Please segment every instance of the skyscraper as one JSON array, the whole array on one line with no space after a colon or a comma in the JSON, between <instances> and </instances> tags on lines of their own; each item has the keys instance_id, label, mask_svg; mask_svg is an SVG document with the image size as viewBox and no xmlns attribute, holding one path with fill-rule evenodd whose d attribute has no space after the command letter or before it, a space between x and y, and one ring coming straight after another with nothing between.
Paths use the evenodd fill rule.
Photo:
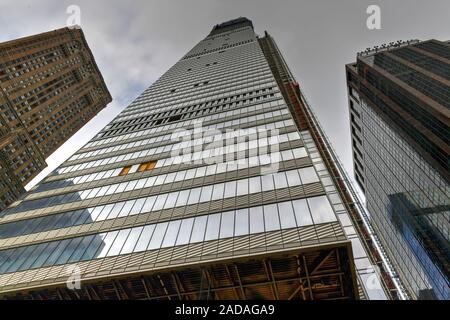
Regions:
<instances>
[{"instance_id":1,"label":"skyscraper","mask_svg":"<svg viewBox=\"0 0 450 320\"><path fill-rule=\"evenodd\" d=\"M111 98L81 29L72 29L65 28L53 31L11 41L0 43L0 211L10 204L25 192L24 186L38 174L46 165L45 159L110 102Z\"/></svg>"},{"instance_id":2,"label":"skyscraper","mask_svg":"<svg viewBox=\"0 0 450 320\"><path fill-rule=\"evenodd\" d=\"M215 26L211 32L82 148L24 197L5 210L0 218L0 296L8 298L45 299L319 299L395 298L396 292L358 211L358 206L316 120L271 36L257 37L250 19L239 18Z\"/></svg>"},{"instance_id":3,"label":"skyscraper","mask_svg":"<svg viewBox=\"0 0 450 320\"><path fill-rule=\"evenodd\" d=\"M374 227L406 289L412 298L423 299L450 299L449 278L450 199L449 172L450 43L435 40L423 41L414 41L394 43L358 54L356 63L347 65L347 70L354 164L356 180L365 194Z\"/></svg>"}]
</instances>

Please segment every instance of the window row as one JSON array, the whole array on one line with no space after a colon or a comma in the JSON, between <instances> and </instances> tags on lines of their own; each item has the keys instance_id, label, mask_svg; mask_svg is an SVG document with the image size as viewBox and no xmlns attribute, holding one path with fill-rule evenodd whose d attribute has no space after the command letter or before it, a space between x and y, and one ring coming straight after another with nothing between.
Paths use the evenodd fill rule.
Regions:
<instances>
[{"instance_id":1,"label":"window row","mask_svg":"<svg viewBox=\"0 0 450 320\"><path fill-rule=\"evenodd\" d=\"M94 141L90 142L86 145L86 149L88 147L96 146L113 142L120 141L127 139L159 132L163 130L165 131L169 130L173 130L180 127L178 124L170 124L156 128L143 130L131 133L124 134L119 136L107 138L107 139L94 140ZM270 102L273 107L278 105L285 104L281 98ZM182 105L194 103L199 103L204 101L204 99L199 99L194 101L190 100L190 101L183 104ZM143 111L139 113L139 116L144 116L148 114ZM158 112L164 111L164 108L157 108ZM270 83L271 87L277 84L275 83ZM151 109L155 111L154 105ZM194 120L189 120L192 121Z\"/></svg>"},{"instance_id":2,"label":"window row","mask_svg":"<svg viewBox=\"0 0 450 320\"><path fill-rule=\"evenodd\" d=\"M125 109L121 114L128 114L138 106L143 111L153 109L154 111L156 106L161 110L167 110L166 106L169 105L176 107L180 107L180 104L187 101L213 99L221 95L229 95L230 92L235 92L240 90L243 92L250 91L257 86L267 86L270 84L276 84L273 78L273 75L269 68L260 68L253 70L247 69L245 73L241 69L241 73L236 76L221 83L217 82L212 86L199 92L192 88L193 80L191 76L188 80L188 93L186 90L174 95L167 94L168 87L166 85L159 96L155 91L142 94L130 105L130 108ZM174 84L172 82L170 86L171 88ZM120 117L122 121L124 118Z\"/></svg>"},{"instance_id":3,"label":"window row","mask_svg":"<svg viewBox=\"0 0 450 320\"><path fill-rule=\"evenodd\" d=\"M208 89L202 91L202 96L209 95L217 90L217 88L226 88L230 87L243 86L248 83L249 78L256 80L267 79L272 75L270 69L259 61L247 61L248 65L239 67L242 61L234 61L239 62L232 65L225 71L219 69L215 70L208 70L208 73L197 72L186 74L184 70L170 81L162 84L158 82L151 86L147 91L142 94L131 104L131 109L126 111L128 113L145 103L151 102L154 105L162 105L183 98L191 98L195 92L192 88L193 84L214 79L217 79L214 84L216 90ZM170 90L176 87L177 94L173 96L167 93Z\"/></svg>"},{"instance_id":4,"label":"window row","mask_svg":"<svg viewBox=\"0 0 450 320\"><path fill-rule=\"evenodd\" d=\"M152 144L156 142L169 141L175 138L180 138L179 134L175 135L174 136L172 133L164 135L150 138L133 142L118 145L106 148L103 148L83 153L78 153L72 156L68 161L71 161L95 156L99 155L103 155L111 152L115 152L145 145ZM249 107L227 112L222 114L216 114L213 120L220 119L237 115L250 112L251 113L258 111L259 112L263 110L269 110L273 108L268 104L265 104L256 106ZM287 109L281 109L283 110L274 111L275 116L280 116L288 113ZM203 121L208 121L212 119L203 119L202 117ZM187 134L184 131L183 134Z\"/></svg>"},{"instance_id":5,"label":"window row","mask_svg":"<svg viewBox=\"0 0 450 320\"><path fill-rule=\"evenodd\" d=\"M64 180L55 180L47 182L42 183L36 187L35 192L41 192L73 185L76 184L81 184L87 182L95 181L112 177L118 176L123 168L114 169L87 174L63 179ZM255 135L253 133L262 130L264 131L269 130L269 125L265 124L260 126L224 133L225 140L235 136L241 136L240 133L249 134L249 136ZM284 136L280 136L278 142L280 143L288 141L296 141L299 137L297 133L290 133L287 135L288 139L287 141ZM168 161L163 160L160 167L167 166L173 164L169 157ZM209 138L207 134L210 132L206 132L203 136L207 136L207 141ZM214 139L218 136L210 136Z\"/></svg>"},{"instance_id":6,"label":"window row","mask_svg":"<svg viewBox=\"0 0 450 320\"><path fill-rule=\"evenodd\" d=\"M164 222L92 235L38 244L0 251L0 274L8 273L31 269L120 255L188 244L260 233L288 229L310 225L338 221L326 196L309 198L249 208Z\"/></svg>"},{"instance_id":7,"label":"window row","mask_svg":"<svg viewBox=\"0 0 450 320\"><path fill-rule=\"evenodd\" d=\"M270 88L277 88L270 91L271 95L266 100L269 102L274 99L272 95L279 92L278 88L273 86L276 84L271 80L255 85L252 81L251 85L241 86L242 89L230 88L226 88L226 90L221 90L220 94L214 93L216 95L205 98L199 99L195 97L197 99L185 99L180 103L173 103L163 106L159 104L157 106L147 101L145 105L141 105L128 116L122 116L128 109L127 107L114 121L123 121L130 120L147 116L162 112L173 111L180 109L182 110L187 107L198 106L213 106L234 107L241 106L249 103L249 92L253 91L253 92ZM277 93L276 95L277 99L279 96Z\"/></svg>"},{"instance_id":8,"label":"window row","mask_svg":"<svg viewBox=\"0 0 450 320\"><path fill-rule=\"evenodd\" d=\"M317 182L319 179L313 167L304 168L249 178L167 193L105 205L72 211L0 225L0 237L4 238L23 234L39 232L71 226L124 217L144 213L179 207L251 194L297 186ZM24 202L17 207L21 211L30 210L60 204L66 195ZM153 185L159 181L151 176L138 185L136 181L120 184L138 189ZM206 174L206 167L198 168L195 173L200 177ZM184 176L184 179L195 178L183 175L174 174L174 179L180 179ZM99 189L106 193L109 186L95 189L98 195ZM80 194L76 193L68 196L81 200ZM115 191L119 188L117 184L112 190Z\"/></svg>"},{"instance_id":9,"label":"window row","mask_svg":"<svg viewBox=\"0 0 450 320\"><path fill-rule=\"evenodd\" d=\"M62 174L86 169L95 167L102 166L113 163L117 163L134 159L151 156L162 153L171 152L179 148L180 144L174 144L170 145L167 145L163 147L153 148L145 150L121 155L117 156L104 158L99 160L91 161L69 166L61 167L55 170L58 174ZM272 123L267 125L268 129L278 129L293 126L294 124L293 120L285 120ZM216 155L221 152L221 148L214 148L216 149L204 150L205 154L212 154ZM245 118L237 121L242 122L249 120ZM271 119L270 112L265 119ZM216 129L222 129L222 126L217 126ZM248 143L241 143L238 145L242 146L244 144L250 144ZM209 130L209 128L205 126L205 130ZM231 148L232 146L226 147Z\"/></svg>"}]
</instances>

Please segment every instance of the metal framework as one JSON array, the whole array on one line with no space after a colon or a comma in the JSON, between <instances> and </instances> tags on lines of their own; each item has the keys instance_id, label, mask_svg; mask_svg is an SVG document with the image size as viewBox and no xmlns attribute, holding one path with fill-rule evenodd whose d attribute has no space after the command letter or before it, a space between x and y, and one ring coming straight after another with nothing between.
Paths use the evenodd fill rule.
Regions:
<instances>
[{"instance_id":1,"label":"metal framework","mask_svg":"<svg viewBox=\"0 0 450 320\"><path fill-rule=\"evenodd\" d=\"M277 300L346 300L359 298L351 265L351 250L348 243L304 252L293 252L274 255L269 253L251 258L230 259L226 261L215 261L183 268L164 270L160 272L148 273L139 273L111 278L86 280L82 282L81 289L77 290L70 290L63 284L48 288L5 294L0 299L47 300L206 300L241 300L254 299Z\"/></svg>"}]
</instances>

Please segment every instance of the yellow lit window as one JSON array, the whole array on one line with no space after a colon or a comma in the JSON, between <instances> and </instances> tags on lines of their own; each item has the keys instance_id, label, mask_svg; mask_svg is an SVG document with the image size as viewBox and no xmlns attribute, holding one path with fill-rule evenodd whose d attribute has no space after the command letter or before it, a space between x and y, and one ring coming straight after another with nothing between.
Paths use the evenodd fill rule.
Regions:
<instances>
[{"instance_id":1,"label":"yellow lit window","mask_svg":"<svg viewBox=\"0 0 450 320\"><path fill-rule=\"evenodd\" d=\"M119 174L119 176L124 176L128 174L131 168L131 166L126 166L126 168L125 166Z\"/></svg>"},{"instance_id":2,"label":"yellow lit window","mask_svg":"<svg viewBox=\"0 0 450 320\"><path fill-rule=\"evenodd\" d=\"M140 172L146 171L154 169L157 163L157 161L150 161L145 163L144 163L140 165L137 171Z\"/></svg>"}]
</instances>

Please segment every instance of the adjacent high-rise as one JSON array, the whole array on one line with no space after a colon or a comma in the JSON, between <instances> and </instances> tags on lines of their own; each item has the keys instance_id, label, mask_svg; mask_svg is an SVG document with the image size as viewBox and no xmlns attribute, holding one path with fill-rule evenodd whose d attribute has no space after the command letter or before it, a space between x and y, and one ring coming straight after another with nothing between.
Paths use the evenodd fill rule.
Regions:
<instances>
[{"instance_id":1,"label":"adjacent high-rise","mask_svg":"<svg viewBox=\"0 0 450 320\"><path fill-rule=\"evenodd\" d=\"M365 224L364 215L317 121L270 35L256 36L251 20L239 18L215 26L211 32L82 148L19 201L14 203L0 215L0 297L31 299L324 299L397 298L396 287Z\"/></svg>"},{"instance_id":2,"label":"adjacent high-rise","mask_svg":"<svg viewBox=\"0 0 450 320\"><path fill-rule=\"evenodd\" d=\"M423 41L398 42L370 49L358 54L357 62L346 66L347 76L355 177L365 194L373 226L398 274L411 298L422 299L450 299L449 265L450 257L450 217L449 158L450 74L450 43L435 40Z\"/></svg>"},{"instance_id":3,"label":"adjacent high-rise","mask_svg":"<svg viewBox=\"0 0 450 320\"><path fill-rule=\"evenodd\" d=\"M110 102L111 98L81 29L65 28L53 31L11 41L0 43L0 211L25 192L24 186L38 174L46 165L45 159Z\"/></svg>"}]
</instances>

